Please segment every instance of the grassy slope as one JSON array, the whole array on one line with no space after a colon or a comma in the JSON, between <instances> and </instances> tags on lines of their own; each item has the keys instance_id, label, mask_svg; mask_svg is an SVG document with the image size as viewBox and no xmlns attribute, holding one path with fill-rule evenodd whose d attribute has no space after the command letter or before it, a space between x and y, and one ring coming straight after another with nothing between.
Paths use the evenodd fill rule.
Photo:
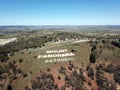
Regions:
<instances>
[{"instance_id":1,"label":"grassy slope","mask_svg":"<svg viewBox=\"0 0 120 90\"><path fill-rule=\"evenodd\" d=\"M37 56L40 54L45 54L46 49L47 50L50 50L55 49L53 50L67 49L69 52L72 48L73 49L77 50L77 52L75 52L75 56L73 57L75 61L73 62L79 63L83 62L85 63L89 63L89 59L90 49L89 44L80 44L79 46L67 45L62 46L48 47L45 49L44 48L40 50L31 52L30 54L29 51L23 50L20 51L16 53L15 54L14 56L10 57L10 60L14 60L18 61L20 59L18 58L23 58L23 62L19 64L23 72L27 72L32 71L33 73L33 75L29 75L25 78L22 78L22 77L18 80L14 82L13 81L14 90L23 90L23 88L29 81L30 83L31 78L35 77L38 72L43 69L49 67L60 67L61 65L62 63L62 65L66 63L67 62L60 62L56 64L52 63L46 64L45 65L44 60L40 59L34 58L35 54ZM24 54L23 54L20 52L24 52Z\"/></svg>"},{"instance_id":2,"label":"grassy slope","mask_svg":"<svg viewBox=\"0 0 120 90\"><path fill-rule=\"evenodd\" d=\"M32 71L33 73L33 75L27 74L29 75L25 78L22 78L22 74L19 79L14 81L12 84L14 89L12 90L24 90L24 87L29 84L31 79L35 77L40 71L41 70L46 70L47 67L50 67L51 69L56 68L54 71L54 73L54 74L58 72L56 71L58 67L59 68L62 64L64 66L68 64L68 62L63 62L55 63L57 64L51 63L45 64L44 61L45 60L34 58L35 54L37 56L40 54L45 54L45 51L48 50L54 50L67 49L69 51L72 49L74 49L78 52L75 52L74 60L73 62L79 65L79 63L80 65L83 61L84 65L88 65L89 63L90 47L91 46L87 43L82 43L78 45L80 46L72 46L74 45L64 43L63 45L59 46L56 45L52 46L50 45L53 45L49 43L47 47L36 51L34 51L30 53L28 52L30 51L22 50L20 51L15 54L14 56L10 57L11 62L13 60L19 61L18 60L20 59L18 58L23 58L23 62L19 64L23 72L27 72ZM98 58L97 62L100 61L107 62L109 61L117 63L120 62L119 57L115 57L113 56L113 52L105 49L100 57L101 58ZM106 60L103 58L108 57L108 59ZM24 52L24 54L20 53L23 52Z\"/></svg>"}]
</instances>

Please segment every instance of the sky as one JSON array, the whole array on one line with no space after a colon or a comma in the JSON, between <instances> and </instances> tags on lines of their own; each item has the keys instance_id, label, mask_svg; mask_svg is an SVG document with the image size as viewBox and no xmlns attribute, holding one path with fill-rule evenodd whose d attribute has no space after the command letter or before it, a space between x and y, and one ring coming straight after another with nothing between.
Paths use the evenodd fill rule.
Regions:
<instances>
[{"instance_id":1,"label":"sky","mask_svg":"<svg viewBox=\"0 0 120 90\"><path fill-rule=\"evenodd\" d=\"M120 25L120 0L0 0L0 25Z\"/></svg>"}]
</instances>

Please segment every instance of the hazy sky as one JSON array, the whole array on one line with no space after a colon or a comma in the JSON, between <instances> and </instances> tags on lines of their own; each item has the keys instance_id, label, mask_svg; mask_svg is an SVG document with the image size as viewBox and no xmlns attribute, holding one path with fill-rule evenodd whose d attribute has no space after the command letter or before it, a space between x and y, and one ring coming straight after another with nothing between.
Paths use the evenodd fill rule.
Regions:
<instances>
[{"instance_id":1,"label":"hazy sky","mask_svg":"<svg viewBox=\"0 0 120 90\"><path fill-rule=\"evenodd\" d=\"M120 0L0 0L0 25L101 25L116 24L120 24Z\"/></svg>"}]
</instances>

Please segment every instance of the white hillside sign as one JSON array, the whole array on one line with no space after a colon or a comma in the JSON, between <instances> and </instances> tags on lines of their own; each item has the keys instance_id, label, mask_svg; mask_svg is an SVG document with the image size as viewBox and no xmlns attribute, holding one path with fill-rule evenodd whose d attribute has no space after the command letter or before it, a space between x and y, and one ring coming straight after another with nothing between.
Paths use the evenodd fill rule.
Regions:
<instances>
[{"instance_id":1,"label":"white hillside sign","mask_svg":"<svg viewBox=\"0 0 120 90\"><path fill-rule=\"evenodd\" d=\"M74 59L71 57L75 56L75 54L71 52L67 52L69 51L67 49L63 49L61 50L50 50L46 51L46 54L44 55L40 55L39 54L38 59L45 59L45 63L58 62L66 61L70 61Z\"/></svg>"}]
</instances>

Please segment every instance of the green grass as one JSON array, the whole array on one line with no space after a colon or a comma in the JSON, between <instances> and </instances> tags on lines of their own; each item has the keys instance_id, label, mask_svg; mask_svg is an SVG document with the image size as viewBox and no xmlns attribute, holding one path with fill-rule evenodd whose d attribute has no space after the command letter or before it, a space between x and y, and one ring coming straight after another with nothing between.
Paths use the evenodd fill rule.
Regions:
<instances>
[{"instance_id":1,"label":"green grass","mask_svg":"<svg viewBox=\"0 0 120 90\"><path fill-rule=\"evenodd\" d=\"M22 78L15 83L14 88L13 90L24 90L24 88L28 83L33 78L41 71L39 70L44 70L48 67L53 67L53 68L57 66L57 67L61 67L60 66L65 64L69 62L59 62L55 64L53 63L46 63L45 64L44 59L33 58L35 57L33 56L37 56L41 54L46 54L46 51L49 50L54 50L67 49L69 53L70 52L72 48L73 49L77 51L78 52L74 52L75 56L73 57L74 59L75 60L71 62L74 62L78 64L81 64L83 61L84 65L88 65L89 63L89 61L90 49L91 51L90 46L88 43L80 43L79 46L74 46L69 42L65 42L67 43L62 43L61 46L55 45L53 47L53 43L48 43L46 48L42 47L44 48L39 50L33 51L30 53L28 52L30 51L22 50L16 53L14 56L10 57L10 61L14 60L18 61L20 57L21 59L22 57L23 61L24 62L20 63L20 66L23 72L27 72L32 71L33 73L33 75L29 75L25 78ZM104 61L104 57L109 57L108 60L109 61L113 61L114 58L117 59L114 57L113 56L113 52L109 50L105 49L100 57L97 61ZM21 52L22 52L24 51L24 54L21 54Z\"/></svg>"},{"instance_id":2,"label":"green grass","mask_svg":"<svg viewBox=\"0 0 120 90\"><path fill-rule=\"evenodd\" d=\"M22 78L19 80L17 82L14 86L15 89L13 90L20 90L24 89L25 85L27 85L27 82L31 82L29 81L34 77L35 77L36 74L42 70L48 67L53 67L57 65L59 68L60 66L58 65L61 65L61 63L68 63L66 62L60 62L55 64L53 63L44 63L44 59L33 58L35 57L33 56L38 56L40 54L45 54L46 50L54 50L67 49L69 53L71 49L74 49L78 52L75 52L74 61L72 62L76 62L80 63L83 62L87 64L89 63L89 58L88 60L90 52L90 48L89 44L81 44L78 46L74 46L70 44L70 42L66 43L61 44L61 46L57 46L57 44L55 47L51 47L50 48L51 44L48 44L48 46L46 48L35 51L32 51L30 54L29 51L23 50L20 51L16 53L15 54L14 56L10 57L10 61L15 60L18 62L18 61L21 57L23 60L22 64L21 62L20 65L20 66L23 72L27 72L32 71L33 73L33 75L28 75L28 77L24 78ZM24 52L24 54L20 53L23 52Z\"/></svg>"}]
</instances>

